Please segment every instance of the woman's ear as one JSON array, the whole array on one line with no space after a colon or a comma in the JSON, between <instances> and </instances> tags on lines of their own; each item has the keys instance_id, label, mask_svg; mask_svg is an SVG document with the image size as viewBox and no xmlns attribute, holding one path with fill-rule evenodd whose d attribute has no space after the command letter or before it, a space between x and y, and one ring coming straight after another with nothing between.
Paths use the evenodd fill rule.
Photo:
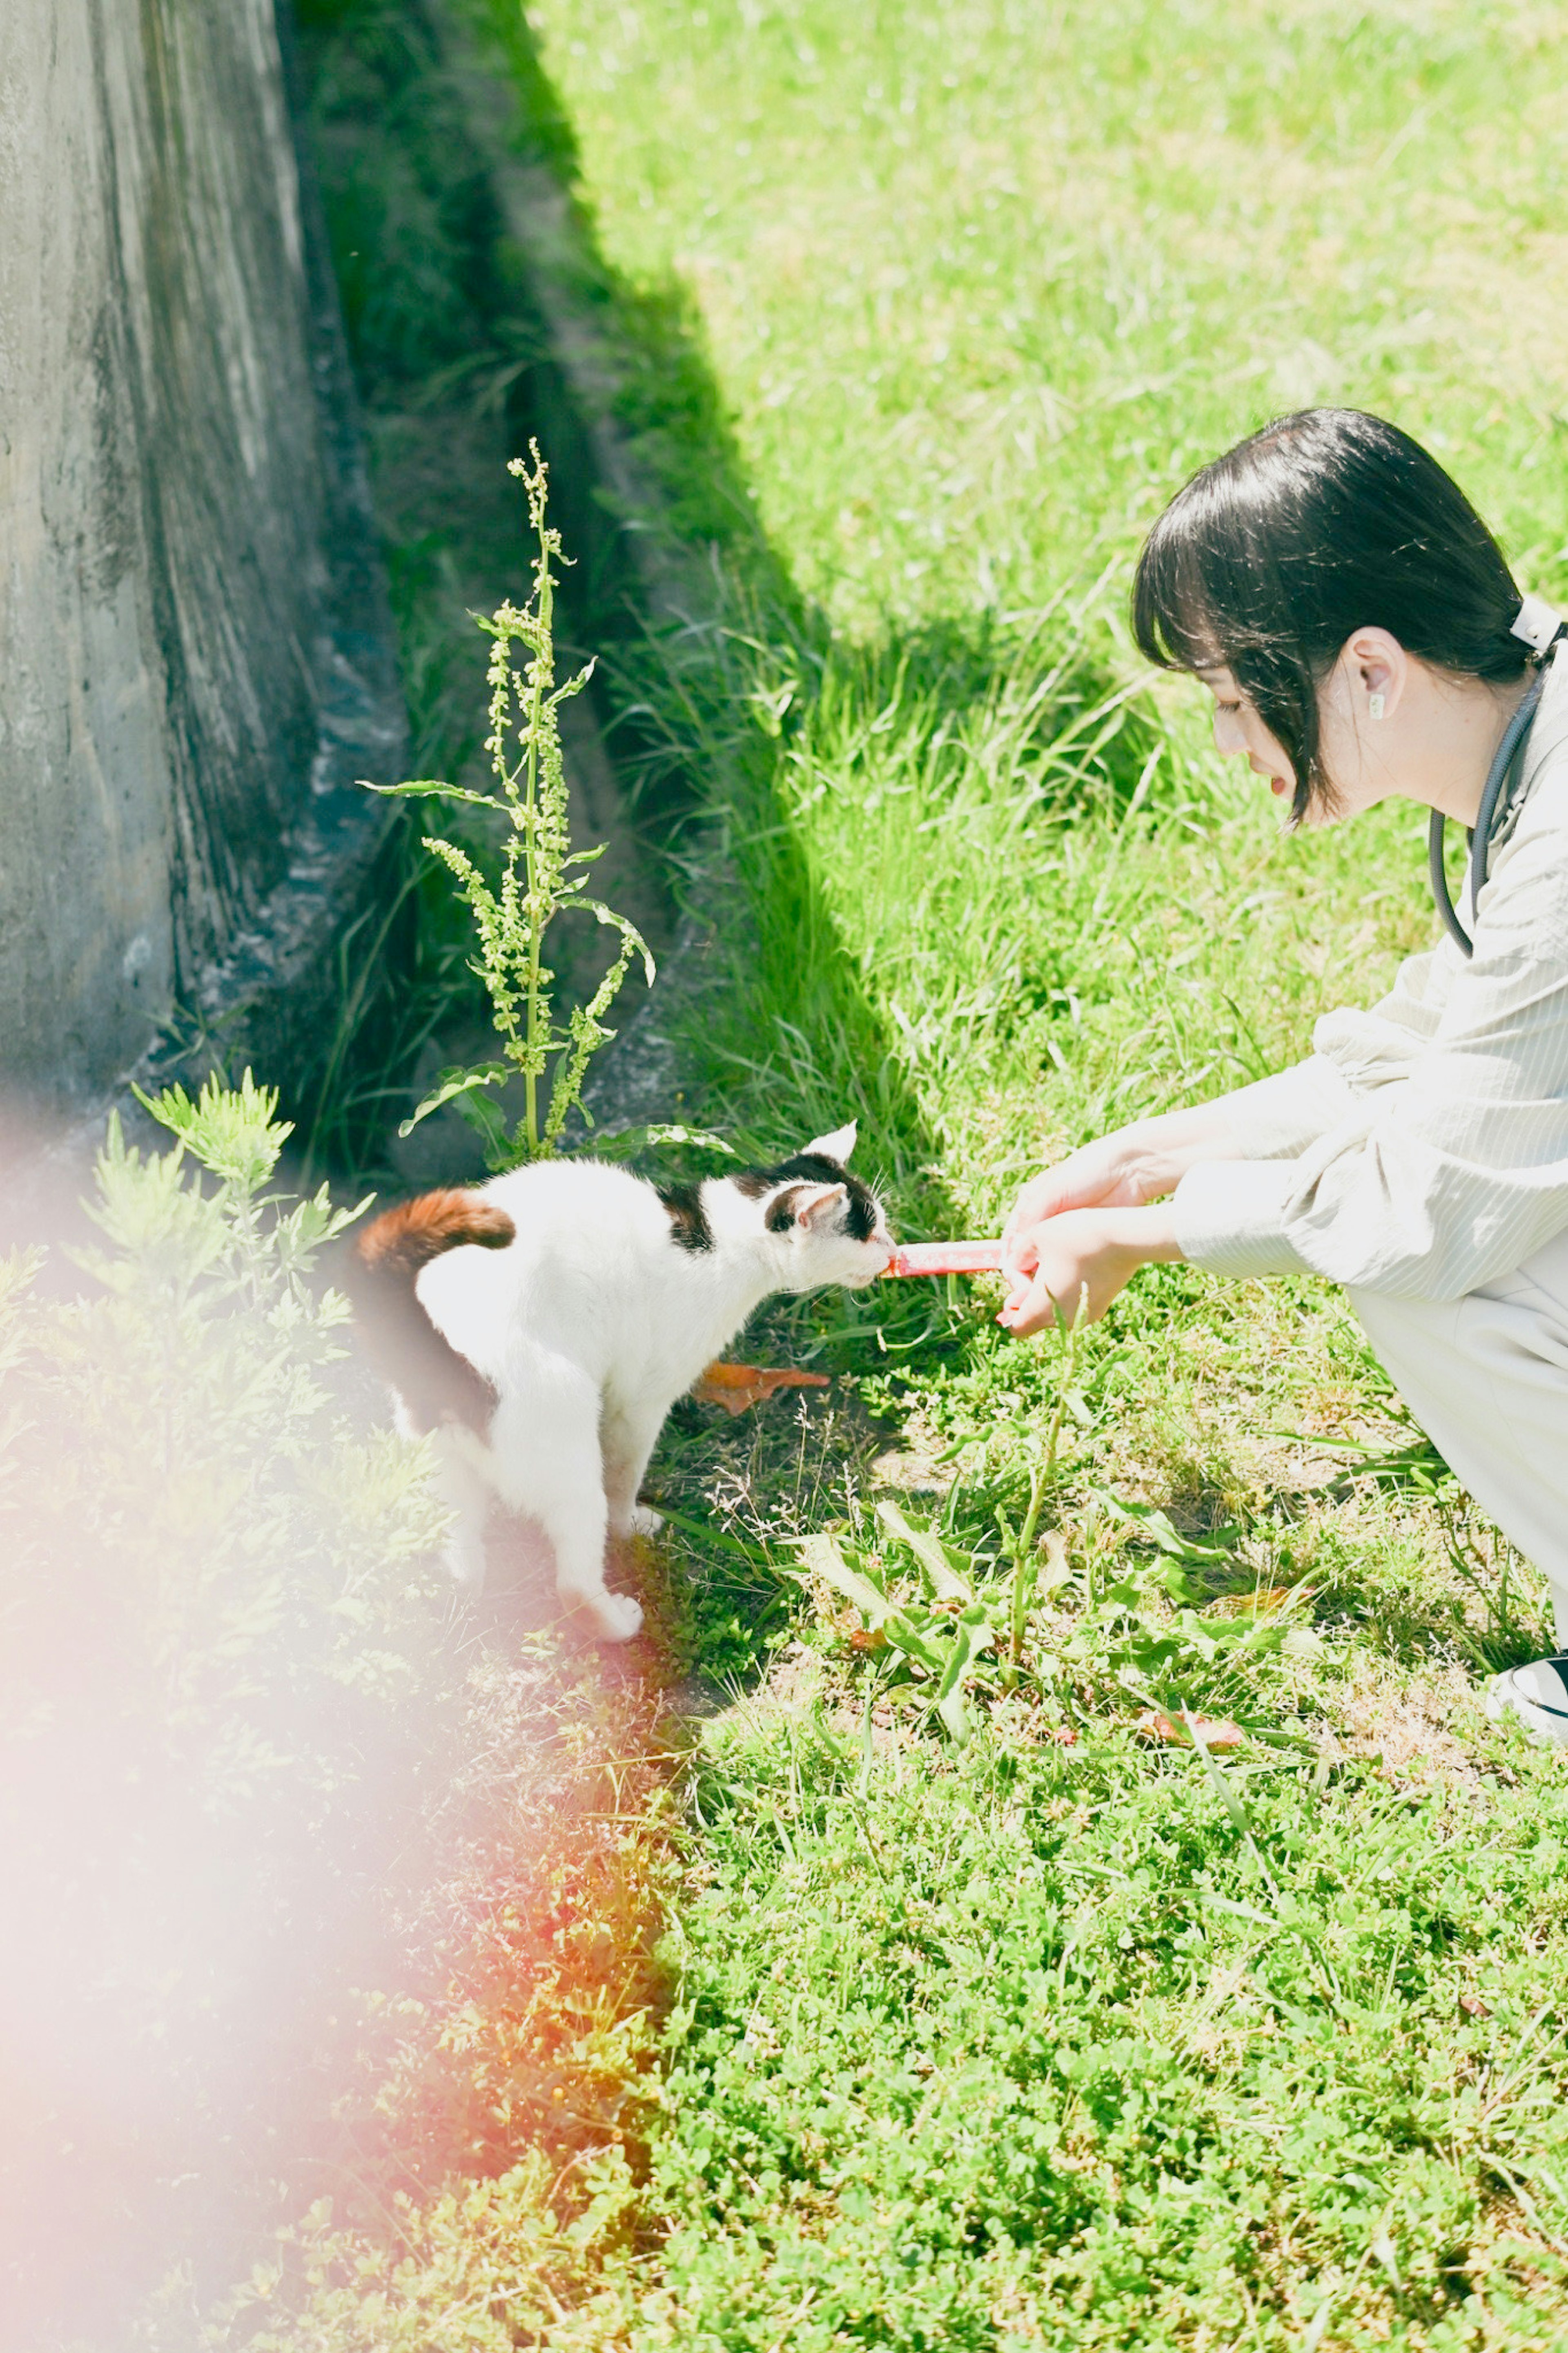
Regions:
<instances>
[{"instance_id":1,"label":"woman's ear","mask_svg":"<svg viewBox=\"0 0 1568 2353\"><path fill-rule=\"evenodd\" d=\"M1356 631L1342 649L1339 666L1351 698L1354 721L1374 723L1391 717L1398 708L1408 677L1410 658L1397 638L1384 628L1369 627Z\"/></svg>"},{"instance_id":2,"label":"woman's ear","mask_svg":"<svg viewBox=\"0 0 1568 2353\"><path fill-rule=\"evenodd\" d=\"M858 1121L852 1120L840 1129L815 1139L803 1147L803 1155L816 1155L834 1160L840 1166L847 1166L856 1144L858 1135Z\"/></svg>"}]
</instances>

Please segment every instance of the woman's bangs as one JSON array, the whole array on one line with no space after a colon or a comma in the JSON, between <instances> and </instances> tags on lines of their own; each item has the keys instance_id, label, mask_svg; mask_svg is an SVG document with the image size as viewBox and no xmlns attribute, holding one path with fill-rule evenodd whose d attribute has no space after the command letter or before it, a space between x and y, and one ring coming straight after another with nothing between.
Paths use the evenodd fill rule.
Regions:
<instances>
[{"instance_id":1,"label":"woman's bangs","mask_svg":"<svg viewBox=\"0 0 1568 2353\"><path fill-rule=\"evenodd\" d=\"M1230 666L1230 655L1196 548L1188 533L1157 528L1142 553L1136 577L1133 617L1135 639L1145 659L1163 669L1190 672Z\"/></svg>"}]
</instances>

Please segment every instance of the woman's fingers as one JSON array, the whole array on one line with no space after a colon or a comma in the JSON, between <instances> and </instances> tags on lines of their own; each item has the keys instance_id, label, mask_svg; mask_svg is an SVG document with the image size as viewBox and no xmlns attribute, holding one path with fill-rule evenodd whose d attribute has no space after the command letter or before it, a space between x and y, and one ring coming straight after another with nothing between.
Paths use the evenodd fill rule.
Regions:
<instances>
[{"instance_id":1,"label":"woman's fingers","mask_svg":"<svg viewBox=\"0 0 1568 2353\"><path fill-rule=\"evenodd\" d=\"M1003 1235L1002 1270L1016 1287L1026 1287L1038 1265L1038 1251L1031 1232L1026 1228L1010 1227Z\"/></svg>"},{"instance_id":2,"label":"woman's fingers","mask_svg":"<svg viewBox=\"0 0 1568 2353\"><path fill-rule=\"evenodd\" d=\"M1019 1192L1005 1229L1005 1242L1022 1227L1031 1226L1069 1211L1103 1206L1127 1190L1129 1180L1122 1152L1110 1139L1084 1147L1029 1180Z\"/></svg>"},{"instance_id":3,"label":"woman's fingers","mask_svg":"<svg viewBox=\"0 0 1568 2353\"><path fill-rule=\"evenodd\" d=\"M1013 1336L1028 1336L1056 1323L1056 1302L1042 1276L1037 1275L1033 1282L1015 1291L1008 1298L997 1319Z\"/></svg>"}]
</instances>

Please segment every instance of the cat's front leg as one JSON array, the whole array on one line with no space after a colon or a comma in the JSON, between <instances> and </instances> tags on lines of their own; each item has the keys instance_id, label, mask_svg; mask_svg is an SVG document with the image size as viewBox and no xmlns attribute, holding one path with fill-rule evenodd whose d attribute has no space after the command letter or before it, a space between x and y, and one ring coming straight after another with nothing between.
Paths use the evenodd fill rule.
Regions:
<instances>
[{"instance_id":1,"label":"cat's front leg","mask_svg":"<svg viewBox=\"0 0 1568 2353\"><path fill-rule=\"evenodd\" d=\"M668 1408L663 1406L637 1414L620 1409L606 1412L603 1428L602 1443L609 1530L612 1537L624 1541L635 1535L655 1535L664 1524L660 1514L637 1500L643 1479Z\"/></svg>"},{"instance_id":2,"label":"cat's front leg","mask_svg":"<svg viewBox=\"0 0 1568 2353\"><path fill-rule=\"evenodd\" d=\"M510 1507L542 1525L554 1553L556 1590L563 1604L584 1614L605 1639L620 1641L635 1637L642 1623L642 1609L635 1598L608 1590L605 1579L608 1512L599 1428L600 1400L597 1388L577 1366L557 1357L541 1362L502 1398L489 1434L499 1488Z\"/></svg>"}]
</instances>

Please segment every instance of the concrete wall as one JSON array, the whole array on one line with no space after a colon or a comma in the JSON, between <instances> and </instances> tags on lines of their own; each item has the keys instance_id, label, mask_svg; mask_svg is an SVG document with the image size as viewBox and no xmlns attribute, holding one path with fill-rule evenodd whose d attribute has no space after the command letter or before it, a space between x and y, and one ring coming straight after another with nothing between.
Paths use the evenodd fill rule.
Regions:
<instances>
[{"instance_id":1,"label":"concrete wall","mask_svg":"<svg viewBox=\"0 0 1568 2353\"><path fill-rule=\"evenodd\" d=\"M373 853L385 806L353 789L353 776L395 774L399 712L335 308L296 153L274 0L4 0L0 9L0 1082L63 1109L99 1102L178 1008L185 1028L221 1028L300 985ZM287 1060L289 1022L274 1001L260 1026L269 1050Z\"/></svg>"}]
</instances>

